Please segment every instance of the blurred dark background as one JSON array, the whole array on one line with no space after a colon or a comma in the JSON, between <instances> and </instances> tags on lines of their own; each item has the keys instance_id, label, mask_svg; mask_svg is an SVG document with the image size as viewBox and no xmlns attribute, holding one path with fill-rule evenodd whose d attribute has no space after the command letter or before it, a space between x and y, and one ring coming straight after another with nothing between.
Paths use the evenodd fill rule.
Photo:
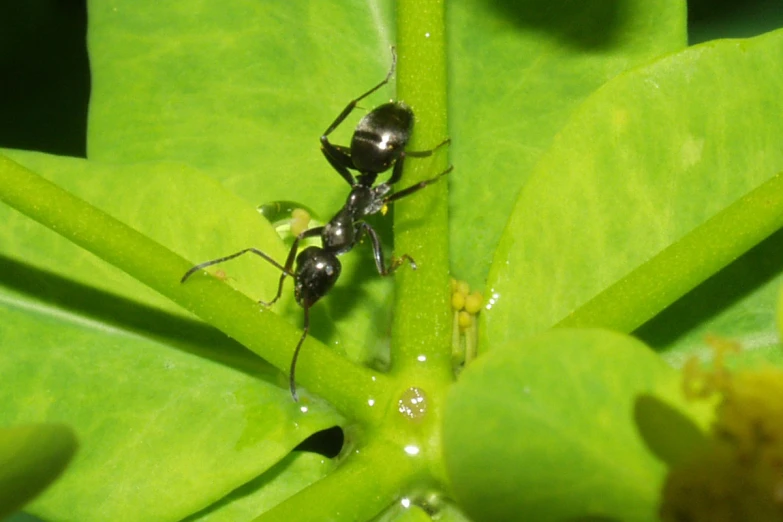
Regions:
<instances>
[{"instance_id":1,"label":"blurred dark background","mask_svg":"<svg viewBox=\"0 0 783 522\"><path fill-rule=\"evenodd\" d=\"M0 0L0 147L42 151L55 154L84 157L86 150L86 124L90 87L89 67L86 42L87 18L86 0ZM741 37L755 35L783 26L783 0L692 0L689 4L689 31L691 44L722 37Z\"/></svg>"},{"instance_id":2,"label":"blurred dark background","mask_svg":"<svg viewBox=\"0 0 783 522\"><path fill-rule=\"evenodd\" d=\"M87 13L86 0L0 0L0 147L42 151L56 154L84 157L86 148L86 121L90 87L89 69L86 45Z\"/></svg>"}]
</instances>

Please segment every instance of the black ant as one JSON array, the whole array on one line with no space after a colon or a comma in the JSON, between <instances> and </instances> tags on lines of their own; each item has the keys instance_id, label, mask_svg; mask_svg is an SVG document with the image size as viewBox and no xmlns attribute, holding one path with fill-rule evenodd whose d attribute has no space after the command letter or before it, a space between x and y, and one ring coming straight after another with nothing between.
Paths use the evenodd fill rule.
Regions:
<instances>
[{"instance_id":1,"label":"black ant","mask_svg":"<svg viewBox=\"0 0 783 522\"><path fill-rule=\"evenodd\" d=\"M309 330L309 309L333 287L341 272L341 264L337 257L353 249L365 234L370 238L377 270L383 277L391 274L406 260L414 270L418 267L408 254L392 259L387 267L378 233L362 218L379 212L389 204L420 190L452 171L451 166L436 176L389 195L392 186L401 179L405 157L428 157L451 140L447 139L432 149L423 151L404 151L412 131L414 119L413 111L402 102L391 102L378 106L363 117L355 128L350 147L330 144L328 137L356 107L357 103L387 84L395 69L397 55L392 47L392 63L390 71L382 82L349 103L320 138L322 152L331 165L352 187L345 204L329 222L322 226L307 230L296 236L283 266L263 252L255 248L248 248L230 255L204 262L193 267L184 274L180 282L185 282L195 271L250 253L258 255L282 271L275 297L270 302L258 301L265 306L272 306L281 296L285 277L293 277L295 285L295 299L304 311L303 332L293 354L289 376L290 391L294 400L298 401L295 383L295 367L299 352ZM309 246L296 256L300 241L320 235L322 247ZM373 187L378 175L394 166L389 180ZM351 170L359 172L355 178Z\"/></svg>"}]
</instances>

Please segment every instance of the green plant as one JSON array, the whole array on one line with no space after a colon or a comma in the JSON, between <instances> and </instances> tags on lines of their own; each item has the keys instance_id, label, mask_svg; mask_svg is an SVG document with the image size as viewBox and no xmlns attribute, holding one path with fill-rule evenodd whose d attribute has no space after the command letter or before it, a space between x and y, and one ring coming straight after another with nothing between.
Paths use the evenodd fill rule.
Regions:
<instances>
[{"instance_id":1,"label":"green plant","mask_svg":"<svg viewBox=\"0 0 783 522\"><path fill-rule=\"evenodd\" d=\"M780 79L783 32L686 48L685 3L641 1L578 3L453 2L446 22L441 1L406 1L337 6L322 2L201 1L172 6L147 1L90 3L90 37L93 82L87 160L6 149L0 161L0 198L16 210L1 208L4 229L0 375L8 376L0 422L59 421L74 426L81 449L65 476L28 509L51 520L367 520L404 498L414 507L385 516L426 520L432 508L445 520L463 519L453 499L474 518L556 520L592 515L628 520L653 520L665 469L642 443L633 422L632 403L641 393L654 395L704 424L705 414L679 399L677 373L636 339L602 330L547 331L555 326L602 327L635 334L674 362L702 348L706 330L737 338L767 360L780 360L773 324L780 269L783 159ZM200 275L182 286L178 281L191 264L254 245L282 260L286 247L254 207L285 199L310 206L323 221L341 204L347 189L317 151L317 136L351 97L384 76L393 39L398 47L397 97L411 104L418 118L412 149L422 149L452 136L450 184L438 183L394 208L394 251L414 256L421 269L381 280L361 246L347 258L339 287L313 309L313 336L304 345L297 377L306 397L297 405L288 396L285 378L301 315L289 296L271 313L254 302L273 294L278 274L259 260L243 259L225 267L227 280ZM448 297L449 270L475 284L488 280L478 359L453 384ZM335 460L292 449L312 434L335 425L345 429L347 450ZM445 167L445 157L410 162L404 178L411 183ZM241 345L195 320L192 312L224 331ZM451 76L446 93L446 26ZM413 386L427 397L425 403L414 401Z\"/></svg>"}]
</instances>

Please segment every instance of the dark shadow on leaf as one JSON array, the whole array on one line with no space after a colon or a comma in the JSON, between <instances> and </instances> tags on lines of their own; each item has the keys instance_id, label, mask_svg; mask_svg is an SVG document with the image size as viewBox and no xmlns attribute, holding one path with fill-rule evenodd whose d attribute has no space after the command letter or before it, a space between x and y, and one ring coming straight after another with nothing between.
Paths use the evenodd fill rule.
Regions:
<instances>
[{"instance_id":1,"label":"dark shadow on leaf","mask_svg":"<svg viewBox=\"0 0 783 522\"><path fill-rule=\"evenodd\" d=\"M26 298L47 306L141 335L188 353L211 360L264 380L277 383L279 379L279 372L265 361L219 331L203 323L175 316L151 307L73 281L56 274L27 265L4 256L0 256L0 286L24 294Z\"/></svg>"},{"instance_id":2,"label":"dark shadow on leaf","mask_svg":"<svg viewBox=\"0 0 783 522\"><path fill-rule=\"evenodd\" d=\"M503 18L528 29L539 30L551 34L566 44L587 50L609 48L619 41L625 25L624 12L631 9L625 7L626 1L622 0L489 0L489 4L496 9Z\"/></svg>"},{"instance_id":3,"label":"dark shadow on leaf","mask_svg":"<svg viewBox=\"0 0 783 522\"><path fill-rule=\"evenodd\" d=\"M634 405L634 420L638 431L649 450L659 459L671 467L682 463L707 444L707 437L692 420L679 411L652 395L642 394L636 398Z\"/></svg>"},{"instance_id":4,"label":"dark shadow on leaf","mask_svg":"<svg viewBox=\"0 0 783 522\"><path fill-rule=\"evenodd\" d=\"M297 446L294 450L316 453L328 458L333 458L340 454L344 444L345 438L343 430L338 425L318 432L311 435Z\"/></svg>"},{"instance_id":5,"label":"dark shadow on leaf","mask_svg":"<svg viewBox=\"0 0 783 522\"><path fill-rule=\"evenodd\" d=\"M660 350L672 344L690 332L731 307L764 285L783 272L783 229L775 233L674 303L665 310L636 330L633 334L652 347Z\"/></svg>"}]
</instances>

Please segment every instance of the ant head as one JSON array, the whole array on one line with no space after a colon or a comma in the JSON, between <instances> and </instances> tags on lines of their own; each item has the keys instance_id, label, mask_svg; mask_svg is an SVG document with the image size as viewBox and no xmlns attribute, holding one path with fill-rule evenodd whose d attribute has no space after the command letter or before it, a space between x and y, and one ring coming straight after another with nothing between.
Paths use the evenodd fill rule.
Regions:
<instances>
[{"instance_id":1,"label":"ant head","mask_svg":"<svg viewBox=\"0 0 783 522\"><path fill-rule=\"evenodd\" d=\"M311 246L302 251L297 257L296 261L295 286L295 299L299 305L309 308L330 291L341 273L341 263L334 254L316 246Z\"/></svg>"}]
</instances>

